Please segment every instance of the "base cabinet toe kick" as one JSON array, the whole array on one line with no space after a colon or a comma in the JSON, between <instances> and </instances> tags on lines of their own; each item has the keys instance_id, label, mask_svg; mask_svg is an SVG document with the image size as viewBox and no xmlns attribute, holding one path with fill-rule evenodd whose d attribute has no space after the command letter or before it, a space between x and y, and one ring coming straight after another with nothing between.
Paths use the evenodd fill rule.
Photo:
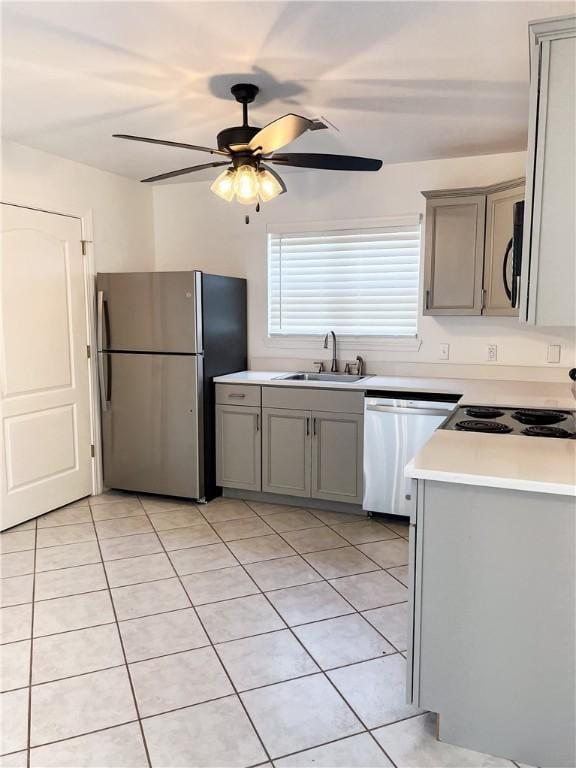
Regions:
<instances>
[{"instance_id":1,"label":"base cabinet toe kick","mask_svg":"<svg viewBox=\"0 0 576 768\"><path fill-rule=\"evenodd\" d=\"M414 483L418 504L411 522L410 551L411 597L407 694L412 703L439 714L439 737L442 741L542 768L575 766L576 762L576 635L575 511L574 497L422 480Z\"/></svg>"}]
</instances>

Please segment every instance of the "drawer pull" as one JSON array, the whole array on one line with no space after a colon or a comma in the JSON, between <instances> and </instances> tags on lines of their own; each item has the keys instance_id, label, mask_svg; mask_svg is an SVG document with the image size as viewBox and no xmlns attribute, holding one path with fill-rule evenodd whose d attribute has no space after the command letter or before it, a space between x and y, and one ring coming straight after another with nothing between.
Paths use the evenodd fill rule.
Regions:
<instances>
[{"instance_id":1,"label":"drawer pull","mask_svg":"<svg viewBox=\"0 0 576 768\"><path fill-rule=\"evenodd\" d=\"M233 398L244 398L246 397L245 393L229 393L228 397Z\"/></svg>"}]
</instances>

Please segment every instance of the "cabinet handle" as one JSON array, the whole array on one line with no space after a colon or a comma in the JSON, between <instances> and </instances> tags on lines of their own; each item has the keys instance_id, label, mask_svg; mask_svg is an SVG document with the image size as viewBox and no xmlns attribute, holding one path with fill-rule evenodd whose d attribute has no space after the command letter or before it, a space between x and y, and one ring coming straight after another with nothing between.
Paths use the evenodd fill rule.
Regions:
<instances>
[{"instance_id":1,"label":"cabinet handle","mask_svg":"<svg viewBox=\"0 0 576 768\"><path fill-rule=\"evenodd\" d=\"M243 393L230 393L228 396L231 398L244 398L247 396Z\"/></svg>"},{"instance_id":2,"label":"cabinet handle","mask_svg":"<svg viewBox=\"0 0 576 768\"><path fill-rule=\"evenodd\" d=\"M310 417L307 416L306 419L306 436L309 436L310 434Z\"/></svg>"},{"instance_id":3,"label":"cabinet handle","mask_svg":"<svg viewBox=\"0 0 576 768\"><path fill-rule=\"evenodd\" d=\"M316 417L313 417L313 435L316 436Z\"/></svg>"},{"instance_id":4,"label":"cabinet handle","mask_svg":"<svg viewBox=\"0 0 576 768\"><path fill-rule=\"evenodd\" d=\"M430 289L426 289L425 296L425 309L428 310L430 309Z\"/></svg>"},{"instance_id":5,"label":"cabinet handle","mask_svg":"<svg viewBox=\"0 0 576 768\"><path fill-rule=\"evenodd\" d=\"M260 415L258 412L256 415L256 430L257 432L260 431Z\"/></svg>"}]
</instances>

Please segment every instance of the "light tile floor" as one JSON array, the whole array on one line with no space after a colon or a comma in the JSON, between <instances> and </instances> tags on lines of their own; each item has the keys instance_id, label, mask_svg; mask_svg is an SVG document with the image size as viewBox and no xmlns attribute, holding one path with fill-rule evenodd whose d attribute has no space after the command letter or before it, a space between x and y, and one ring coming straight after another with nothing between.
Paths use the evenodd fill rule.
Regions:
<instances>
[{"instance_id":1,"label":"light tile floor","mask_svg":"<svg viewBox=\"0 0 576 768\"><path fill-rule=\"evenodd\" d=\"M435 718L404 703L407 597L408 526L337 513L223 499L202 506L168 498L110 492L72 504L0 535L0 683L0 766L43 768L125 767L249 768L253 766L369 768L383 766L513 766L509 762L435 741Z\"/></svg>"}]
</instances>

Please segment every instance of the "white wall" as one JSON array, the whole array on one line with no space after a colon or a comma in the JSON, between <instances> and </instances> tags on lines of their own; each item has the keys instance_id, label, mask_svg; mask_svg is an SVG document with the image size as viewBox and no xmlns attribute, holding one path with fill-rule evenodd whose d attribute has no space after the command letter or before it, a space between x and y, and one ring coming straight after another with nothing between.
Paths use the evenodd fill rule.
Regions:
<instances>
[{"instance_id":1,"label":"white wall","mask_svg":"<svg viewBox=\"0 0 576 768\"><path fill-rule=\"evenodd\" d=\"M1 197L3 201L28 205L58 212L81 216L92 210L94 229L94 251L97 271L128 271L149 270L154 268L154 225L152 191L135 181L5 140L2 144L2 184Z\"/></svg>"},{"instance_id":2,"label":"white wall","mask_svg":"<svg viewBox=\"0 0 576 768\"><path fill-rule=\"evenodd\" d=\"M210 193L208 175L201 181L154 187L156 269L164 270L198 268L216 273L247 277L249 293L249 352L251 368L278 370L297 368L328 355L319 347L280 347L266 336L266 225L277 223L380 217L425 211L425 201L420 190L481 185L523 176L525 172L525 153L509 154L401 164L384 167L378 174L346 174L298 171L284 174L289 194L263 206L261 213L222 201ZM370 372L401 374L421 373L420 364L425 364L428 374L513 378L566 379L566 369L574 365L575 354L574 331L569 329L537 330L521 325L515 318L459 317L443 318L419 317L419 333L422 343L419 351L383 350L344 347L340 358L353 359L356 352L364 355ZM556 366L546 363L546 350L549 343L562 344L561 364ZM498 344L498 362L486 364L486 346L489 342ZM438 361L439 345L442 341L450 344L450 360L446 363ZM245 226L244 213L250 213L251 224Z\"/></svg>"}]
</instances>

